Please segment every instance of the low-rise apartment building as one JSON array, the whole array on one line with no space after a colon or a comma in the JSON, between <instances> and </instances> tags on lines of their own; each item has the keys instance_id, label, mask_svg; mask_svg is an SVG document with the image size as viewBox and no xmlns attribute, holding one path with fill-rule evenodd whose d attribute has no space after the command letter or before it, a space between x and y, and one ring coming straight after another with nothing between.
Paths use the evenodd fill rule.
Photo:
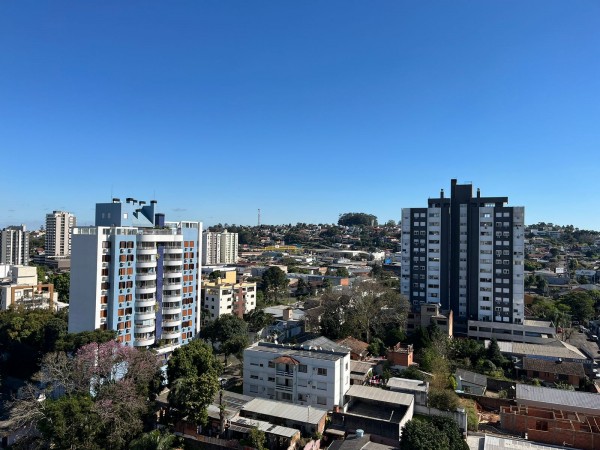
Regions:
<instances>
[{"instance_id":1,"label":"low-rise apartment building","mask_svg":"<svg viewBox=\"0 0 600 450\"><path fill-rule=\"evenodd\" d=\"M350 350L343 351L338 348L327 348L308 345L291 345L260 342L247 348L244 352L244 395L252 396L283 401L303 405L310 405L330 409L337 405L341 405L344 400L344 395L350 387Z\"/></svg>"},{"instance_id":2,"label":"low-rise apartment building","mask_svg":"<svg viewBox=\"0 0 600 450\"><path fill-rule=\"evenodd\" d=\"M257 295L256 283L243 281L236 283L236 272L232 271L222 272L223 278L218 278L213 281L208 281L203 284L202 297L203 321L212 321L225 314L231 314L242 318L244 314L248 313L256 308L256 293Z\"/></svg>"}]
</instances>

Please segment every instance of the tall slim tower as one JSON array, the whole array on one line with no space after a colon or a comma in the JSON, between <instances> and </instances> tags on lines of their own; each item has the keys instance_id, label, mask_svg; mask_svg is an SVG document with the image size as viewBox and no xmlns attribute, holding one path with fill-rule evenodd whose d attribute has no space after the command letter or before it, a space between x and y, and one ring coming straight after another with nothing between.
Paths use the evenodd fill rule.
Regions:
<instances>
[{"instance_id":1,"label":"tall slim tower","mask_svg":"<svg viewBox=\"0 0 600 450\"><path fill-rule=\"evenodd\" d=\"M522 324L524 316L524 207L507 207L508 197L481 197L479 189L474 197L471 184L457 184L457 180L452 179L450 197L446 197L442 189L439 198L429 198L428 208L407 208L402 210L402 268L401 291L415 307L424 302L440 303L443 309L451 309L458 324L465 324L467 320L474 320Z\"/></svg>"},{"instance_id":2,"label":"tall slim tower","mask_svg":"<svg viewBox=\"0 0 600 450\"><path fill-rule=\"evenodd\" d=\"M46 216L45 253L47 257L68 257L71 253L71 237L73 228L76 226L76 218L72 213L61 211L54 211Z\"/></svg>"},{"instance_id":3,"label":"tall slim tower","mask_svg":"<svg viewBox=\"0 0 600 450\"><path fill-rule=\"evenodd\" d=\"M10 226L0 231L0 264L23 265L28 265L29 259L29 233L26 229L25 225L19 226Z\"/></svg>"}]
</instances>

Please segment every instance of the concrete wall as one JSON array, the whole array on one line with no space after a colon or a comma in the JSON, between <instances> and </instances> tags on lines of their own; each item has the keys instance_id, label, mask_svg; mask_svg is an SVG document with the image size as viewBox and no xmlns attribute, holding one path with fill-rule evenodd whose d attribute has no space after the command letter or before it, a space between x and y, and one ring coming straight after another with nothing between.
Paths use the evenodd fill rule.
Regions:
<instances>
[{"instance_id":1,"label":"concrete wall","mask_svg":"<svg viewBox=\"0 0 600 450\"><path fill-rule=\"evenodd\" d=\"M462 432L466 433L467 429L467 415L466 410L460 408L453 412L449 411L442 411L437 409L419 405L414 405L414 413L419 414L433 416L451 417L457 423L459 428Z\"/></svg>"}]
</instances>

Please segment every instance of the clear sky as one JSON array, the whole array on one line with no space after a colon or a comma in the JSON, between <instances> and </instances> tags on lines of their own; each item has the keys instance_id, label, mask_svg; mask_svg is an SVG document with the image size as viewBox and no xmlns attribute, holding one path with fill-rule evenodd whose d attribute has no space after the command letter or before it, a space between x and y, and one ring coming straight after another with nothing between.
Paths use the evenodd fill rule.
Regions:
<instances>
[{"instance_id":1,"label":"clear sky","mask_svg":"<svg viewBox=\"0 0 600 450\"><path fill-rule=\"evenodd\" d=\"M24 223L36 229L50 210L63 209L76 213L80 224L92 224L94 204L115 198L157 199L168 220L190 219L213 223L255 224L261 207L263 223L336 222L340 212L374 213L382 221L399 218L401 208L425 206L427 198L449 190L450 178L471 182L486 196L509 196L509 205L526 205L526 223L545 221L600 230L600 3L596 0L484 1L218 0L162 1L140 0L3 0L0 5L0 226Z\"/></svg>"}]
</instances>

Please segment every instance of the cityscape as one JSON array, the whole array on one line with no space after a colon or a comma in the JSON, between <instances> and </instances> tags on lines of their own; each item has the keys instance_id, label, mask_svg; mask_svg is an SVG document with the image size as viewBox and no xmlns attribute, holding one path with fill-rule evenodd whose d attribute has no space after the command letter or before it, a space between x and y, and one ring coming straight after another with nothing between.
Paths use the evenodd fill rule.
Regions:
<instances>
[{"instance_id":1,"label":"cityscape","mask_svg":"<svg viewBox=\"0 0 600 450\"><path fill-rule=\"evenodd\" d=\"M600 99L600 7L591 2L429 2L253 2L165 1L25 2L0 3L0 133L5 191L0 197L0 449L183 450L502 450L600 449L600 205L597 200Z\"/></svg>"}]
</instances>

